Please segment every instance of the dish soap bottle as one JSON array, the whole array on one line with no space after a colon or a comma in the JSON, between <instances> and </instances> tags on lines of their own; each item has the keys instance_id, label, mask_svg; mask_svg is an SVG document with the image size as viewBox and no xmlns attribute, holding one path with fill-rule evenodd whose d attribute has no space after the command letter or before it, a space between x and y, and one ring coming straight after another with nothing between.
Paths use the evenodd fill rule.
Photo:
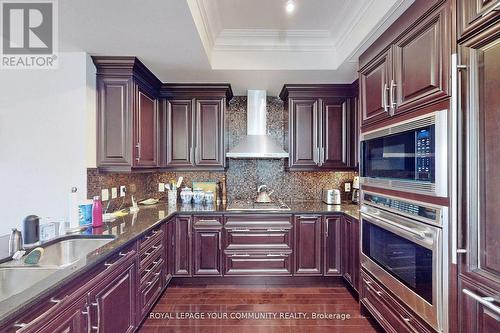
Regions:
<instances>
[{"instance_id":1,"label":"dish soap bottle","mask_svg":"<svg viewBox=\"0 0 500 333\"><path fill-rule=\"evenodd\" d=\"M92 226L95 227L101 227L103 224L103 213L102 204L99 196L95 196L93 197L92 216Z\"/></svg>"}]
</instances>

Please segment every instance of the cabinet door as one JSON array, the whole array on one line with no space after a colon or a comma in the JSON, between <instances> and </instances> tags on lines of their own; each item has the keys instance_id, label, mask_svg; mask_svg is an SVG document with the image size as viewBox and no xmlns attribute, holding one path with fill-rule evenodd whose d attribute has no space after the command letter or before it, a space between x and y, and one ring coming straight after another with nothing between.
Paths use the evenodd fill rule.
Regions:
<instances>
[{"instance_id":1,"label":"cabinet door","mask_svg":"<svg viewBox=\"0 0 500 333\"><path fill-rule=\"evenodd\" d=\"M194 233L194 275L201 275L222 276L222 271L221 267L222 259L222 247L221 230L200 230L196 229Z\"/></svg>"},{"instance_id":2,"label":"cabinet door","mask_svg":"<svg viewBox=\"0 0 500 333\"><path fill-rule=\"evenodd\" d=\"M500 229L499 217L500 213L500 156L500 102L499 88L500 84L500 30L496 27L492 27L489 31L485 31L481 36L460 48L461 54L461 64L466 64L467 69L461 72L462 81L462 99L459 104L464 108L464 137L467 138L466 153L464 157L466 172L469 176L463 178L464 189L458 192L467 192L462 198L473 198L466 203L467 218L462 219L461 232L462 236L459 240L459 246L467 251L461 255L460 273L473 281L495 290L497 295L489 295L497 297L500 293L500 251L498 250Z\"/></svg>"},{"instance_id":3,"label":"cabinet door","mask_svg":"<svg viewBox=\"0 0 500 333\"><path fill-rule=\"evenodd\" d=\"M500 15L499 7L500 1L496 0L457 0L458 10L458 32L459 38L472 33L476 32L483 27L499 19Z\"/></svg>"},{"instance_id":4,"label":"cabinet door","mask_svg":"<svg viewBox=\"0 0 500 333\"><path fill-rule=\"evenodd\" d=\"M289 122L290 149L289 168L316 168L319 160L318 129L318 99L290 99L289 106L290 117Z\"/></svg>"},{"instance_id":5,"label":"cabinet door","mask_svg":"<svg viewBox=\"0 0 500 333\"><path fill-rule=\"evenodd\" d=\"M350 104L349 117L349 126L350 132L348 136L349 144L349 149L350 155L348 158L350 166L357 169L359 166L359 154L360 156L359 147L359 134L360 130L359 113L359 99L357 95L349 100Z\"/></svg>"},{"instance_id":6,"label":"cabinet door","mask_svg":"<svg viewBox=\"0 0 500 333\"><path fill-rule=\"evenodd\" d=\"M195 163L197 166L208 167L217 167L224 168L225 164L224 127L224 99L210 100L199 100L196 101L196 134Z\"/></svg>"},{"instance_id":7,"label":"cabinet door","mask_svg":"<svg viewBox=\"0 0 500 333\"><path fill-rule=\"evenodd\" d=\"M446 3L442 8L436 11L413 29L404 35L394 46L394 53L393 64L394 78L390 84L389 101L393 108L394 114L399 114L444 97L448 96L449 60L451 52L450 47L450 7Z\"/></svg>"},{"instance_id":8,"label":"cabinet door","mask_svg":"<svg viewBox=\"0 0 500 333\"><path fill-rule=\"evenodd\" d=\"M295 245L294 249L295 253L295 275L322 275L322 255L321 251L322 243L322 217L314 215L304 215L302 216L297 216L295 220Z\"/></svg>"},{"instance_id":9,"label":"cabinet door","mask_svg":"<svg viewBox=\"0 0 500 333\"><path fill-rule=\"evenodd\" d=\"M321 120L320 124L321 130L321 134L319 163L320 167L327 168L344 168L348 167L348 145L350 129L348 127L348 99L344 98L337 98L335 99L328 99L322 100Z\"/></svg>"},{"instance_id":10,"label":"cabinet door","mask_svg":"<svg viewBox=\"0 0 500 333\"><path fill-rule=\"evenodd\" d=\"M136 294L137 289L136 282L136 266L134 261L129 261L114 268L107 268L117 271L112 273L107 277L91 292L90 297L92 301L92 307L94 311L91 312L92 326L95 326L99 332L115 333L133 332L136 327Z\"/></svg>"},{"instance_id":11,"label":"cabinet door","mask_svg":"<svg viewBox=\"0 0 500 333\"><path fill-rule=\"evenodd\" d=\"M467 281L462 281L459 285L459 312L459 318L462 318L459 322L461 333L471 332L478 333L492 333L500 332L500 313L493 309L498 309L498 305L495 305L493 300L490 300L493 308L484 305L477 300L480 299L488 299L493 293L493 291L487 291L479 288L474 284Z\"/></svg>"},{"instance_id":12,"label":"cabinet door","mask_svg":"<svg viewBox=\"0 0 500 333\"><path fill-rule=\"evenodd\" d=\"M352 263L351 264L351 284L353 288L357 291L359 291L360 281L360 228L359 221L353 218L349 218L351 219L351 248L350 252L352 253L351 258Z\"/></svg>"},{"instance_id":13,"label":"cabinet door","mask_svg":"<svg viewBox=\"0 0 500 333\"><path fill-rule=\"evenodd\" d=\"M390 107L388 99L391 70L391 50L389 49L377 58L372 61L366 66L360 70L360 76L359 80L360 88L361 107L362 119L362 125L366 125L389 117Z\"/></svg>"},{"instance_id":14,"label":"cabinet door","mask_svg":"<svg viewBox=\"0 0 500 333\"><path fill-rule=\"evenodd\" d=\"M178 168L194 167L193 152L193 100L169 100L167 103L167 150L166 163L167 167Z\"/></svg>"},{"instance_id":15,"label":"cabinet door","mask_svg":"<svg viewBox=\"0 0 500 333\"><path fill-rule=\"evenodd\" d=\"M158 119L158 106L157 101L139 88L137 88L137 102L135 120L135 135L136 139L135 148L135 166L148 167L158 167L158 150L159 142Z\"/></svg>"},{"instance_id":16,"label":"cabinet door","mask_svg":"<svg viewBox=\"0 0 500 333\"><path fill-rule=\"evenodd\" d=\"M342 242L342 274L344 278L349 284L353 285L353 260L352 256L353 256L352 250L353 246L352 241L352 226L351 219L347 217L342 217L342 237L341 235Z\"/></svg>"},{"instance_id":17,"label":"cabinet door","mask_svg":"<svg viewBox=\"0 0 500 333\"><path fill-rule=\"evenodd\" d=\"M173 276L191 276L192 259L191 242L191 216L179 216L175 218L174 235L174 248L173 252L174 258L174 269Z\"/></svg>"},{"instance_id":18,"label":"cabinet door","mask_svg":"<svg viewBox=\"0 0 500 333\"><path fill-rule=\"evenodd\" d=\"M341 275L341 216L328 216L324 218L324 276L330 276Z\"/></svg>"},{"instance_id":19,"label":"cabinet door","mask_svg":"<svg viewBox=\"0 0 500 333\"><path fill-rule=\"evenodd\" d=\"M97 166L102 167L118 166L129 167L132 165L132 143L131 130L132 126L131 122L132 118L131 114L133 101L132 94L132 80L127 78L116 78L108 77L104 78L98 76L97 83L97 98L98 102L97 111Z\"/></svg>"}]
</instances>

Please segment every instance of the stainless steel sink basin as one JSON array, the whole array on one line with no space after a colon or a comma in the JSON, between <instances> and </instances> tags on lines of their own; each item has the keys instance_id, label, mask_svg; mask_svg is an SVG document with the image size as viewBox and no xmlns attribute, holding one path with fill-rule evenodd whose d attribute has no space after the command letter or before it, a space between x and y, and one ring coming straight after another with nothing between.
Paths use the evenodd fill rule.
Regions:
<instances>
[{"instance_id":1,"label":"stainless steel sink basin","mask_svg":"<svg viewBox=\"0 0 500 333\"><path fill-rule=\"evenodd\" d=\"M44 254L40 260L38 266L48 266L65 267L74 263L80 259L85 258L87 254L99 248L112 241L112 238L77 238L73 239L68 239L60 241L44 247Z\"/></svg>"},{"instance_id":2,"label":"stainless steel sink basin","mask_svg":"<svg viewBox=\"0 0 500 333\"><path fill-rule=\"evenodd\" d=\"M0 267L0 301L4 300L25 290L37 283L48 277L52 274L57 271L57 268L26 267L25 267Z\"/></svg>"}]
</instances>

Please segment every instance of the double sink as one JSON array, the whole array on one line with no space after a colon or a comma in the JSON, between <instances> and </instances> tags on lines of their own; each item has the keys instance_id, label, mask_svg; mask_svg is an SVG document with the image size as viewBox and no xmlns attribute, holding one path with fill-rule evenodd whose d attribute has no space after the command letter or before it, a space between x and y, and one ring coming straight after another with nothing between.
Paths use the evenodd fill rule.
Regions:
<instances>
[{"instance_id":1,"label":"double sink","mask_svg":"<svg viewBox=\"0 0 500 333\"><path fill-rule=\"evenodd\" d=\"M13 260L0 264L0 302L24 291L59 271L72 266L81 260L85 260L88 254L100 248L113 240L116 237L112 235L101 235L97 236L81 235L73 235L56 240L43 245L44 253L38 264L34 265L25 264L22 260L17 261Z\"/></svg>"}]
</instances>

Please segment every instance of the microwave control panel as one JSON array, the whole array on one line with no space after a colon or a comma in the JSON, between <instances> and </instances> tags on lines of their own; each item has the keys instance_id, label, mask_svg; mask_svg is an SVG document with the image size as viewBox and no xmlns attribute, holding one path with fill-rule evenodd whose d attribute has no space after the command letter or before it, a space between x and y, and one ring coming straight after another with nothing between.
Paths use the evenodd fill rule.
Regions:
<instances>
[{"instance_id":1,"label":"microwave control panel","mask_svg":"<svg viewBox=\"0 0 500 333\"><path fill-rule=\"evenodd\" d=\"M416 145L415 149L416 153L416 179L423 181L432 181L433 157L433 153L431 137L431 131L427 128L421 129L416 132Z\"/></svg>"}]
</instances>

